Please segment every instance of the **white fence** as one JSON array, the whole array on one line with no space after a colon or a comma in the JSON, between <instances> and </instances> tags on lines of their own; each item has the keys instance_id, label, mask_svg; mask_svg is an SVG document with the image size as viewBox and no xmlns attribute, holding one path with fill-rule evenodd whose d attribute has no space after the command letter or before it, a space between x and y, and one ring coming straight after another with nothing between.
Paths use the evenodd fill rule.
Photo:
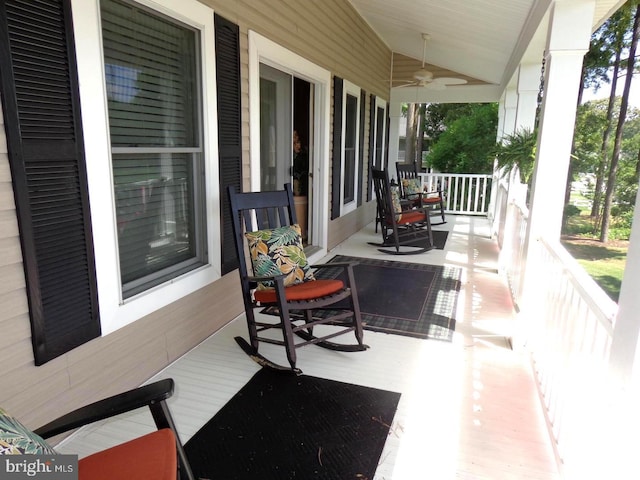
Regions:
<instances>
[{"instance_id":1,"label":"white fence","mask_svg":"<svg viewBox=\"0 0 640 480\"><path fill-rule=\"evenodd\" d=\"M421 178L428 191L434 191L439 190L443 192L445 203L445 209L446 213L471 215L487 215L489 207L490 194L492 175L472 174L427 173L419 173Z\"/></svg>"},{"instance_id":2,"label":"white fence","mask_svg":"<svg viewBox=\"0 0 640 480\"><path fill-rule=\"evenodd\" d=\"M526 249L527 208L511 197L503 213L504 231L500 261L502 270L506 274L516 306L520 309L518 320L522 340L526 341L526 348L531 354L532 363L549 428L558 455L564 466L564 478L606 478L591 475L597 470L611 468L611 462L603 455L605 450L612 451L618 441L599 434L604 430L611 432L609 425L597 425L603 417L611 414L604 410L610 390L607 372L617 306L605 293L558 241L542 238L536 239L533 248ZM509 191L501 188L497 191L496 205L505 205L504 197ZM524 285L525 267L533 270L527 273L531 276ZM594 454L599 448L603 454ZM500 223L499 212L495 219Z\"/></svg>"}]
</instances>

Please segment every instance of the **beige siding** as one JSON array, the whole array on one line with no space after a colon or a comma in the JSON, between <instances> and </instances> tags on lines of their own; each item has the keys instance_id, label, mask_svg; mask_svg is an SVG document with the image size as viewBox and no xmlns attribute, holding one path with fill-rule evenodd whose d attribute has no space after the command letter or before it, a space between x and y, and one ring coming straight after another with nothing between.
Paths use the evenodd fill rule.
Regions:
<instances>
[{"instance_id":1,"label":"beige siding","mask_svg":"<svg viewBox=\"0 0 640 480\"><path fill-rule=\"evenodd\" d=\"M0 358L3 367L0 373L0 404L33 428L64 412L105 395L138 385L179 357L241 313L243 309L236 271L176 302L109 335L94 340L40 367L34 367L25 283L4 131L0 129L0 275L3 281L0 287ZM364 89L368 93L387 99L391 53L346 0L252 1L202 0L218 13L240 26L242 94L243 168L246 187L249 180L248 31L253 30ZM369 203L351 214L330 223L329 247L339 243L373 218L373 205ZM364 159L368 158L368 129L365 133ZM368 128L368 104L365 119Z\"/></svg>"},{"instance_id":2,"label":"beige siding","mask_svg":"<svg viewBox=\"0 0 640 480\"><path fill-rule=\"evenodd\" d=\"M391 51L358 15L347 0L328 0L320 2L311 0L288 2L271 0L258 2L249 0L233 2L222 0L200 0L221 15L239 25L241 38L241 66L243 101L243 139L245 188L249 186L249 126L248 93L248 31L253 30L328 70L333 74L359 86L367 93L365 117L365 142L364 146L365 180L367 171L369 124L369 95L373 94L388 101L391 63ZM351 214L329 223L329 248L342 241L373 220L375 206L370 202Z\"/></svg>"}]
</instances>

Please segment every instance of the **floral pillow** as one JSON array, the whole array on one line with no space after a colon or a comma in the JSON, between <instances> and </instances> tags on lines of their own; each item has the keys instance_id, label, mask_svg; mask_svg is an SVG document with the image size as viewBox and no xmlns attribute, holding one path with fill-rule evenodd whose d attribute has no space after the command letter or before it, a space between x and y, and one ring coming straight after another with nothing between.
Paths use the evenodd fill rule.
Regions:
<instances>
[{"instance_id":1,"label":"floral pillow","mask_svg":"<svg viewBox=\"0 0 640 480\"><path fill-rule=\"evenodd\" d=\"M285 286L289 286L315 279L306 258L302 243L301 230L298 224L294 225L245 233L248 243L253 270L255 276L273 276L282 274L286 275L284 282ZM274 281L259 282L258 289L274 288Z\"/></svg>"},{"instance_id":2,"label":"floral pillow","mask_svg":"<svg viewBox=\"0 0 640 480\"><path fill-rule=\"evenodd\" d=\"M39 436L29 430L17 420L0 408L0 455L25 454L55 454L56 452Z\"/></svg>"},{"instance_id":3,"label":"floral pillow","mask_svg":"<svg viewBox=\"0 0 640 480\"><path fill-rule=\"evenodd\" d=\"M401 201L400 196L399 189L397 186L393 186L390 188L393 211L396 213L401 213L402 211Z\"/></svg>"},{"instance_id":4,"label":"floral pillow","mask_svg":"<svg viewBox=\"0 0 640 480\"><path fill-rule=\"evenodd\" d=\"M407 178L403 179L402 178L403 188L406 195L413 195L422 193L422 187L421 182L419 178Z\"/></svg>"}]
</instances>

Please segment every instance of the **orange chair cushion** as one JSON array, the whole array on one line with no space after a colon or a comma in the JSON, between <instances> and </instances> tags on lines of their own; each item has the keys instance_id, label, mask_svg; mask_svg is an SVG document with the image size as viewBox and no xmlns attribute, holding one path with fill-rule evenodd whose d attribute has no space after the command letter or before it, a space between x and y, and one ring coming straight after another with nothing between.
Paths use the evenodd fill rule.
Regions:
<instances>
[{"instance_id":1,"label":"orange chair cushion","mask_svg":"<svg viewBox=\"0 0 640 480\"><path fill-rule=\"evenodd\" d=\"M176 439L171 429L162 429L89 456L79 460L79 480L177 480L177 460Z\"/></svg>"},{"instance_id":2,"label":"orange chair cushion","mask_svg":"<svg viewBox=\"0 0 640 480\"><path fill-rule=\"evenodd\" d=\"M341 280L329 279L321 279L319 280L309 281L291 286L285 288L285 297L287 301L296 301L317 299L338 292L344 288L344 284ZM275 289L271 289L255 290L254 297L256 301L262 303L276 303L276 294Z\"/></svg>"},{"instance_id":3,"label":"orange chair cushion","mask_svg":"<svg viewBox=\"0 0 640 480\"><path fill-rule=\"evenodd\" d=\"M397 220L396 224L402 225L411 224L421 222L426 220L426 214L421 210L411 210L403 213L399 220Z\"/></svg>"},{"instance_id":4,"label":"orange chair cushion","mask_svg":"<svg viewBox=\"0 0 640 480\"><path fill-rule=\"evenodd\" d=\"M439 196L433 197L427 197L425 194L422 199L422 203L429 203L429 204L433 203L437 203L441 202L441 198Z\"/></svg>"}]
</instances>

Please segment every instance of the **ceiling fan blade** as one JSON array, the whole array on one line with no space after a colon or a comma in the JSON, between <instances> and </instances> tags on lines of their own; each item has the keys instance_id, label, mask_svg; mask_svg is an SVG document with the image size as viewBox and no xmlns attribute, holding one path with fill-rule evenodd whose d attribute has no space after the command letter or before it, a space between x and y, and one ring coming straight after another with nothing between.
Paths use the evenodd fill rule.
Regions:
<instances>
[{"instance_id":1,"label":"ceiling fan blade","mask_svg":"<svg viewBox=\"0 0 640 480\"><path fill-rule=\"evenodd\" d=\"M410 82L400 85L398 85L394 88L399 88L414 87L419 86L417 82Z\"/></svg>"},{"instance_id":2,"label":"ceiling fan blade","mask_svg":"<svg viewBox=\"0 0 640 480\"><path fill-rule=\"evenodd\" d=\"M447 85L445 84L433 81L434 82L427 83L422 85L422 88L439 91L444 90L446 89Z\"/></svg>"},{"instance_id":3,"label":"ceiling fan blade","mask_svg":"<svg viewBox=\"0 0 640 480\"><path fill-rule=\"evenodd\" d=\"M433 80L433 83L435 83L443 85L462 85L467 83L467 81L463 79L451 77L438 77Z\"/></svg>"}]
</instances>

